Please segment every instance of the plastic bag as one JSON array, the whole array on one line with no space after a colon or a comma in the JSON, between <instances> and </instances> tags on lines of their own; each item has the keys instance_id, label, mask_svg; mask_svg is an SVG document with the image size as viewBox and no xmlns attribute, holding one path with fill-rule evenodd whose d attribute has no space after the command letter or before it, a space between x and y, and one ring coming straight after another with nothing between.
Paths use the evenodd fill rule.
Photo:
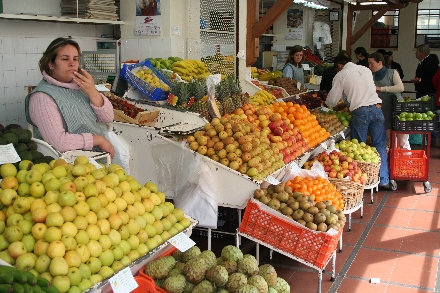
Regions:
<instances>
[{"instance_id":1,"label":"plastic bag","mask_svg":"<svg viewBox=\"0 0 440 293\"><path fill-rule=\"evenodd\" d=\"M218 214L218 204L216 192L217 186L214 174L206 163L202 159L197 156L194 161L198 168L185 169L190 175L191 180L179 180L175 198L174 199L175 206L182 209L186 215L193 217L199 221L199 226L207 228L215 229L217 228Z\"/></svg>"},{"instance_id":2,"label":"plastic bag","mask_svg":"<svg viewBox=\"0 0 440 293\"><path fill-rule=\"evenodd\" d=\"M309 177L315 179L318 177L320 177L328 179L328 177L325 171L323 166L319 162L315 161L310 170L302 169L297 166L291 167L290 165L282 181L286 182L293 179L297 176L304 177L302 178Z\"/></svg>"},{"instance_id":3,"label":"plastic bag","mask_svg":"<svg viewBox=\"0 0 440 293\"><path fill-rule=\"evenodd\" d=\"M120 165L124 169L127 174L130 174L130 168L129 164L130 158L130 152L129 145L123 140L121 136L117 135L116 133L112 131L111 124L106 124L102 126L106 128L104 128L104 137L111 142L114 148L114 156L112 160L112 163Z\"/></svg>"}]
</instances>

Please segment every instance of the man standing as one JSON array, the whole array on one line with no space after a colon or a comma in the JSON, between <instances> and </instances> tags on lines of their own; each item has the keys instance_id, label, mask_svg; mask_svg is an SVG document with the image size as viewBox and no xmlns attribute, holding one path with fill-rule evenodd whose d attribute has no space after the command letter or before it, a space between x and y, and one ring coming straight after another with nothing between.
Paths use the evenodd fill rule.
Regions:
<instances>
[{"instance_id":1,"label":"man standing","mask_svg":"<svg viewBox=\"0 0 440 293\"><path fill-rule=\"evenodd\" d=\"M420 62L416 70L415 78L410 81L414 83L416 94L416 99L426 95L430 95L434 99L436 94L436 89L432 81L433 78L439 67L438 68L439 61L437 56L430 54L430 48L428 44L424 44L418 46L415 53L416 57ZM435 143L437 139L437 133L432 131L431 136L431 142Z\"/></svg>"},{"instance_id":2,"label":"man standing","mask_svg":"<svg viewBox=\"0 0 440 293\"><path fill-rule=\"evenodd\" d=\"M386 55L388 58L389 67L388 68L397 70L401 79L403 79L404 76L403 71L401 65L393 60L393 52L391 51L385 51L384 49L380 49L376 51L380 53L385 57Z\"/></svg>"},{"instance_id":3,"label":"man standing","mask_svg":"<svg viewBox=\"0 0 440 293\"><path fill-rule=\"evenodd\" d=\"M366 142L367 133L370 133L373 145L377 150L381 158L380 175L380 181L379 186L391 190L396 190L397 186L393 180L389 181L389 173L386 150L386 139L385 120L381 108L381 100L376 93L376 89L370 69L363 66L352 63L348 57L343 55L340 55L335 58L334 62L338 72L334 78L332 88L329 93L326 100L326 104L331 107L335 106L342 97L344 103L348 105L352 115L350 124L351 138L356 139L360 142Z\"/></svg>"}]
</instances>

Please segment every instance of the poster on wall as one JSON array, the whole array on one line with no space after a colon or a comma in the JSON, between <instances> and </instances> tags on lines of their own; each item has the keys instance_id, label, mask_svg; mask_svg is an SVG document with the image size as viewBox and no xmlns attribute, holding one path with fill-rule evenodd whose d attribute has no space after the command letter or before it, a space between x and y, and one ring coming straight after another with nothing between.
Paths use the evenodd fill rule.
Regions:
<instances>
[{"instance_id":1,"label":"poster on wall","mask_svg":"<svg viewBox=\"0 0 440 293\"><path fill-rule=\"evenodd\" d=\"M161 35L161 19L160 0L136 0L136 10L135 35Z\"/></svg>"},{"instance_id":2,"label":"poster on wall","mask_svg":"<svg viewBox=\"0 0 440 293\"><path fill-rule=\"evenodd\" d=\"M301 40L303 35L303 10L299 9L288 9L287 14L287 24L286 35L286 39L295 39Z\"/></svg>"}]
</instances>

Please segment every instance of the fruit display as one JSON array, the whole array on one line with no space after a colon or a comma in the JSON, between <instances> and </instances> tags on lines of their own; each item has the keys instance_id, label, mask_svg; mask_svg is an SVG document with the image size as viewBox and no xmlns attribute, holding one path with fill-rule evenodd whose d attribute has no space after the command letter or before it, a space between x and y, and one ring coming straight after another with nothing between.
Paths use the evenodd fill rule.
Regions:
<instances>
[{"instance_id":1,"label":"fruit display","mask_svg":"<svg viewBox=\"0 0 440 293\"><path fill-rule=\"evenodd\" d=\"M304 163L303 168L310 170L314 162L318 161L324 167L324 171L327 173L330 178L335 178L339 179L348 178L350 181L357 182L364 184L368 178L367 174L362 172L357 164L354 159L338 151L334 150L329 153L325 152L321 153L310 161Z\"/></svg>"},{"instance_id":2,"label":"fruit display","mask_svg":"<svg viewBox=\"0 0 440 293\"><path fill-rule=\"evenodd\" d=\"M8 266L0 266L0 292L5 293L26 292L59 293L60 292L55 285L51 284L47 279L35 276L32 272L25 271L16 269L16 268Z\"/></svg>"},{"instance_id":3,"label":"fruit display","mask_svg":"<svg viewBox=\"0 0 440 293\"><path fill-rule=\"evenodd\" d=\"M316 119L316 116L310 113L306 106L304 105L295 104L291 102L276 102L271 105L267 106L272 112L280 114L282 119L286 118L295 126L296 126L309 147L312 148L316 146L331 136L325 129L321 127Z\"/></svg>"},{"instance_id":4,"label":"fruit display","mask_svg":"<svg viewBox=\"0 0 440 293\"><path fill-rule=\"evenodd\" d=\"M284 88L289 95L295 95L306 91L305 87L301 84L299 90L297 86L298 82L294 79L293 79L286 77L276 77L278 78L271 79L268 84Z\"/></svg>"},{"instance_id":5,"label":"fruit display","mask_svg":"<svg viewBox=\"0 0 440 293\"><path fill-rule=\"evenodd\" d=\"M140 69L132 73L147 83L154 88L159 88L163 90L164 91L170 91L170 89L168 85L163 82L155 75L151 69Z\"/></svg>"},{"instance_id":6,"label":"fruit display","mask_svg":"<svg viewBox=\"0 0 440 293\"><path fill-rule=\"evenodd\" d=\"M430 101L431 99L432 98L428 95L426 95L416 99L412 99L411 97L403 97L403 99L399 100L397 100L397 102L401 102L403 103L407 102L424 101Z\"/></svg>"},{"instance_id":7,"label":"fruit display","mask_svg":"<svg viewBox=\"0 0 440 293\"><path fill-rule=\"evenodd\" d=\"M201 61L205 63L212 74L221 74L227 76L231 76L235 75L235 57L232 55L226 56L219 53L218 53L212 56L203 57L202 56Z\"/></svg>"},{"instance_id":8,"label":"fruit display","mask_svg":"<svg viewBox=\"0 0 440 293\"><path fill-rule=\"evenodd\" d=\"M428 111L424 113L410 112L403 112L395 116L401 121L415 121L426 120L430 121L437 115L431 111Z\"/></svg>"},{"instance_id":9,"label":"fruit display","mask_svg":"<svg viewBox=\"0 0 440 293\"><path fill-rule=\"evenodd\" d=\"M173 63L178 61L182 61L183 59L179 57L173 57L171 56L166 59L160 58L148 58L145 60L149 60L154 67L159 70L162 69L164 69L171 70L172 68Z\"/></svg>"},{"instance_id":10,"label":"fruit display","mask_svg":"<svg viewBox=\"0 0 440 293\"><path fill-rule=\"evenodd\" d=\"M286 182L284 186L290 186L293 192L300 192L307 195L311 196L315 203L321 201L330 200L331 202L336 208L341 210L344 209L344 199L341 193L339 193L334 185L324 178L318 177L315 179L308 177L304 177L296 176L295 178Z\"/></svg>"},{"instance_id":11,"label":"fruit display","mask_svg":"<svg viewBox=\"0 0 440 293\"><path fill-rule=\"evenodd\" d=\"M178 61L173 63L171 70L176 73L184 80L188 82L192 81L194 79L201 79L205 80L207 76L211 74L207 66L204 62L200 60L196 60L184 59L185 60Z\"/></svg>"},{"instance_id":12,"label":"fruit display","mask_svg":"<svg viewBox=\"0 0 440 293\"><path fill-rule=\"evenodd\" d=\"M181 209L175 209L173 204L165 201L165 194L159 191L154 183L148 181L143 186L116 164L112 164L107 168L97 168L84 156L78 156L72 165L61 159L53 160L50 164L42 163L34 165L27 161L20 162L18 170L11 164L1 166L5 176L1 182L0 199L1 203L0 220L0 258L19 269L30 272L36 276L46 279L61 292L82 292L118 271L183 230L191 224Z\"/></svg>"},{"instance_id":13,"label":"fruit display","mask_svg":"<svg viewBox=\"0 0 440 293\"><path fill-rule=\"evenodd\" d=\"M343 140L335 144L335 147L342 153L347 156L356 160L365 162L369 163L378 164L379 162L379 155L377 152L375 147L370 146L363 142L359 143L357 139L350 140Z\"/></svg>"},{"instance_id":14,"label":"fruit display","mask_svg":"<svg viewBox=\"0 0 440 293\"><path fill-rule=\"evenodd\" d=\"M242 88L238 79L234 76L228 76L217 84L215 88L215 97L218 102L221 115L227 114L231 114L234 110L239 108L248 103L249 103L249 98L247 94L242 93Z\"/></svg>"},{"instance_id":15,"label":"fruit display","mask_svg":"<svg viewBox=\"0 0 440 293\"><path fill-rule=\"evenodd\" d=\"M259 70L258 80L263 81L270 81L275 79L280 78L283 76L282 71L277 70L277 71L268 72L262 73L264 72Z\"/></svg>"},{"instance_id":16,"label":"fruit display","mask_svg":"<svg viewBox=\"0 0 440 293\"><path fill-rule=\"evenodd\" d=\"M252 80L251 82L262 90L264 90L275 96L275 98L280 99L286 97L287 97L287 93L281 88L273 86L262 84L258 81L256 80Z\"/></svg>"},{"instance_id":17,"label":"fruit display","mask_svg":"<svg viewBox=\"0 0 440 293\"><path fill-rule=\"evenodd\" d=\"M119 97L113 93L109 92L104 92L103 94L108 98L111 103L113 107L113 109L123 111L124 114L132 118L136 118L136 116L140 113L145 111L145 110L134 105L128 101Z\"/></svg>"},{"instance_id":18,"label":"fruit display","mask_svg":"<svg viewBox=\"0 0 440 293\"><path fill-rule=\"evenodd\" d=\"M273 103L276 99L276 97L272 94L265 90L260 90L253 95L249 97L249 102L254 105L256 106L260 106L269 105Z\"/></svg>"},{"instance_id":19,"label":"fruit display","mask_svg":"<svg viewBox=\"0 0 440 293\"><path fill-rule=\"evenodd\" d=\"M182 253L177 250L170 255L166 255L147 264L144 269L144 273L154 279L156 284L170 293L174 293L191 292L196 293L225 292L246 292L251 293L266 292L290 293L290 285L282 278L278 277L276 270L272 265L266 264L258 266L258 262L254 256L249 254L244 254L237 246L229 245L223 248L221 252L221 256L217 257L211 250L207 250L201 251L199 247L194 246Z\"/></svg>"},{"instance_id":20,"label":"fruit display","mask_svg":"<svg viewBox=\"0 0 440 293\"><path fill-rule=\"evenodd\" d=\"M330 199L316 201L316 196L296 191L292 187L292 185L287 185L281 183L277 185L271 185L267 188L258 189L254 191L253 197L257 200L308 228L312 230L325 232L332 228L337 231L343 227L345 223L345 216L343 210L334 205ZM312 184L318 182L324 187L323 183L328 181L322 178L313 179L305 180L296 180L300 183L293 183L298 185L307 184Z\"/></svg>"},{"instance_id":21,"label":"fruit display","mask_svg":"<svg viewBox=\"0 0 440 293\"><path fill-rule=\"evenodd\" d=\"M338 133L344 129L345 127L340 121L336 115L337 114L330 114L327 112L319 112L319 110L317 110L312 112L316 117L320 125L324 128L332 135L334 135Z\"/></svg>"},{"instance_id":22,"label":"fruit display","mask_svg":"<svg viewBox=\"0 0 440 293\"><path fill-rule=\"evenodd\" d=\"M10 124L4 127L0 123L0 145L4 145L12 143L17 153L21 160L27 160L31 161L35 163L48 163L54 159L53 157L44 155L36 149L38 146L36 142L32 140L32 132L27 129L22 129L21 125L15 124ZM18 162L14 164L18 166Z\"/></svg>"},{"instance_id":23,"label":"fruit display","mask_svg":"<svg viewBox=\"0 0 440 293\"><path fill-rule=\"evenodd\" d=\"M265 69L259 69L256 67L251 67L251 78L254 79L258 79L260 75L262 75L270 72L269 70ZM278 72L277 74L279 74ZM263 82L263 79L262 80Z\"/></svg>"}]
</instances>

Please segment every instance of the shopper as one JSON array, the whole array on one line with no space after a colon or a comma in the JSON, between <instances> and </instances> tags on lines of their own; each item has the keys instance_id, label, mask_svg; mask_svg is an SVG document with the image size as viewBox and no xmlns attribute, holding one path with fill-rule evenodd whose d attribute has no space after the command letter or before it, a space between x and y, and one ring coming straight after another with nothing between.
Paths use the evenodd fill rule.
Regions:
<instances>
[{"instance_id":1,"label":"shopper","mask_svg":"<svg viewBox=\"0 0 440 293\"><path fill-rule=\"evenodd\" d=\"M433 84L432 80L434 76L438 69L439 62L438 57L430 53L430 48L428 44L424 44L418 46L415 53L416 57L420 62L416 70L415 78L411 79L414 84L416 92L416 98L419 98L423 96L428 95L434 98L436 93L436 90ZM435 143L437 139L437 133L432 131L431 136L431 142Z\"/></svg>"},{"instance_id":2,"label":"shopper","mask_svg":"<svg viewBox=\"0 0 440 293\"><path fill-rule=\"evenodd\" d=\"M387 51L383 49L378 49L380 50L375 51L381 53L384 57L388 57L388 63L387 68L397 70L401 79L403 79L404 76L402 67L401 66L401 65L393 60L393 52L391 51Z\"/></svg>"},{"instance_id":3,"label":"shopper","mask_svg":"<svg viewBox=\"0 0 440 293\"><path fill-rule=\"evenodd\" d=\"M70 39L58 38L50 43L39 62L39 65L43 78L36 88L26 97L25 105L26 117L29 123L34 126L34 135L41 138L50 144L57 150L61 152L80 149L85 150L101 150L109 153L113 159L114 154L114 147L104 136L99 122L108 123L113 121L114 116L112 106L108 99L96 90L93 78L85 69L80 70L79 59L81 52L78 43Z\"/></svg>"},{"instance_id":4,"label":"shopper","mask_svg":"<svg viewBox=\"0 0 440 293\"><path fill-rule=\"evenodd\" d=\"M389 180L389 174L386 149L386 139L385 120L381 108L381 100L376 92L376 89L371 72L368 68L352 63L348 57L341 55L335 58L334 63L336 64L338 72L333 80L332 88L327 97L326 104L332 107L338 104L341 98L344 103L348 105L352 115L350 123L351 139L357 139L361 142L366 142L368 132L371 136L373 145L377 150L381 158L380 175L380 186L387 189L395 190L397 187L395 182Z\"/></svg>"},{"instance_id":5,"label":"shopper","mask_svg":"<svg viewBox=\"0 0 440 293\"><path fill-rule=\"evenodd\" d=\"M368 60L370 69L373 73L373 79L376 86L376 91L379 97L382 101L382 106L381 108L384 115L387 134L387 140L388 146L390 141L390 130L392 127L392 120L394 109L394 104L395 100L403 100L401 93L404 89L402 81L397 70L392 69L388 69L389 62L388 55L383 56L380 52L375 52L370 54ZM397 137L399 144L403 149L410 149L409 138L409 134L399 134Z\"/></svg>"},{"instance_id":6,"label":"shopper","mask_svg":"<svg viewBox=\"0 0 440 293\"><path fill-rule=\"evenodd\" d=\"M304 60L304 56L303 47L299 45L296 45L290 49L286 62L282 71L283 71L283 77L289 77L289 78L297 80L299 82L304 85L304 71L302 67L302 63Z\"/></svg>"},{"instance_id":7,"label":"shopper","mask_svg":"<svg viewBox=\"0 0 440 293\"><path fill-rule=\"evenodd\" d=\"M368 61L368 57L369 55L364 47L357 47L354 52L355 52L355 55L358 60L357 65L361 65L366 67L368 68L369 66Z\"/></svg>"},{"instance_id":8,"label":"shopper","mask_svg":"<svg viewBox=\"0 0 440 293\"><path fill-rule=\"evenodd\" d=\"M328 93L331 89L332 85L332 82L334 77L337 73L338 72L334 63L333 66L325 69L324 70L322 74L322 77L320 85L320 90L324 90ZM348 52L344 50L342 50L338 53L337 57L339 55L344 55L348 57L349 57Z\"/></svg>"}]
</instances>

